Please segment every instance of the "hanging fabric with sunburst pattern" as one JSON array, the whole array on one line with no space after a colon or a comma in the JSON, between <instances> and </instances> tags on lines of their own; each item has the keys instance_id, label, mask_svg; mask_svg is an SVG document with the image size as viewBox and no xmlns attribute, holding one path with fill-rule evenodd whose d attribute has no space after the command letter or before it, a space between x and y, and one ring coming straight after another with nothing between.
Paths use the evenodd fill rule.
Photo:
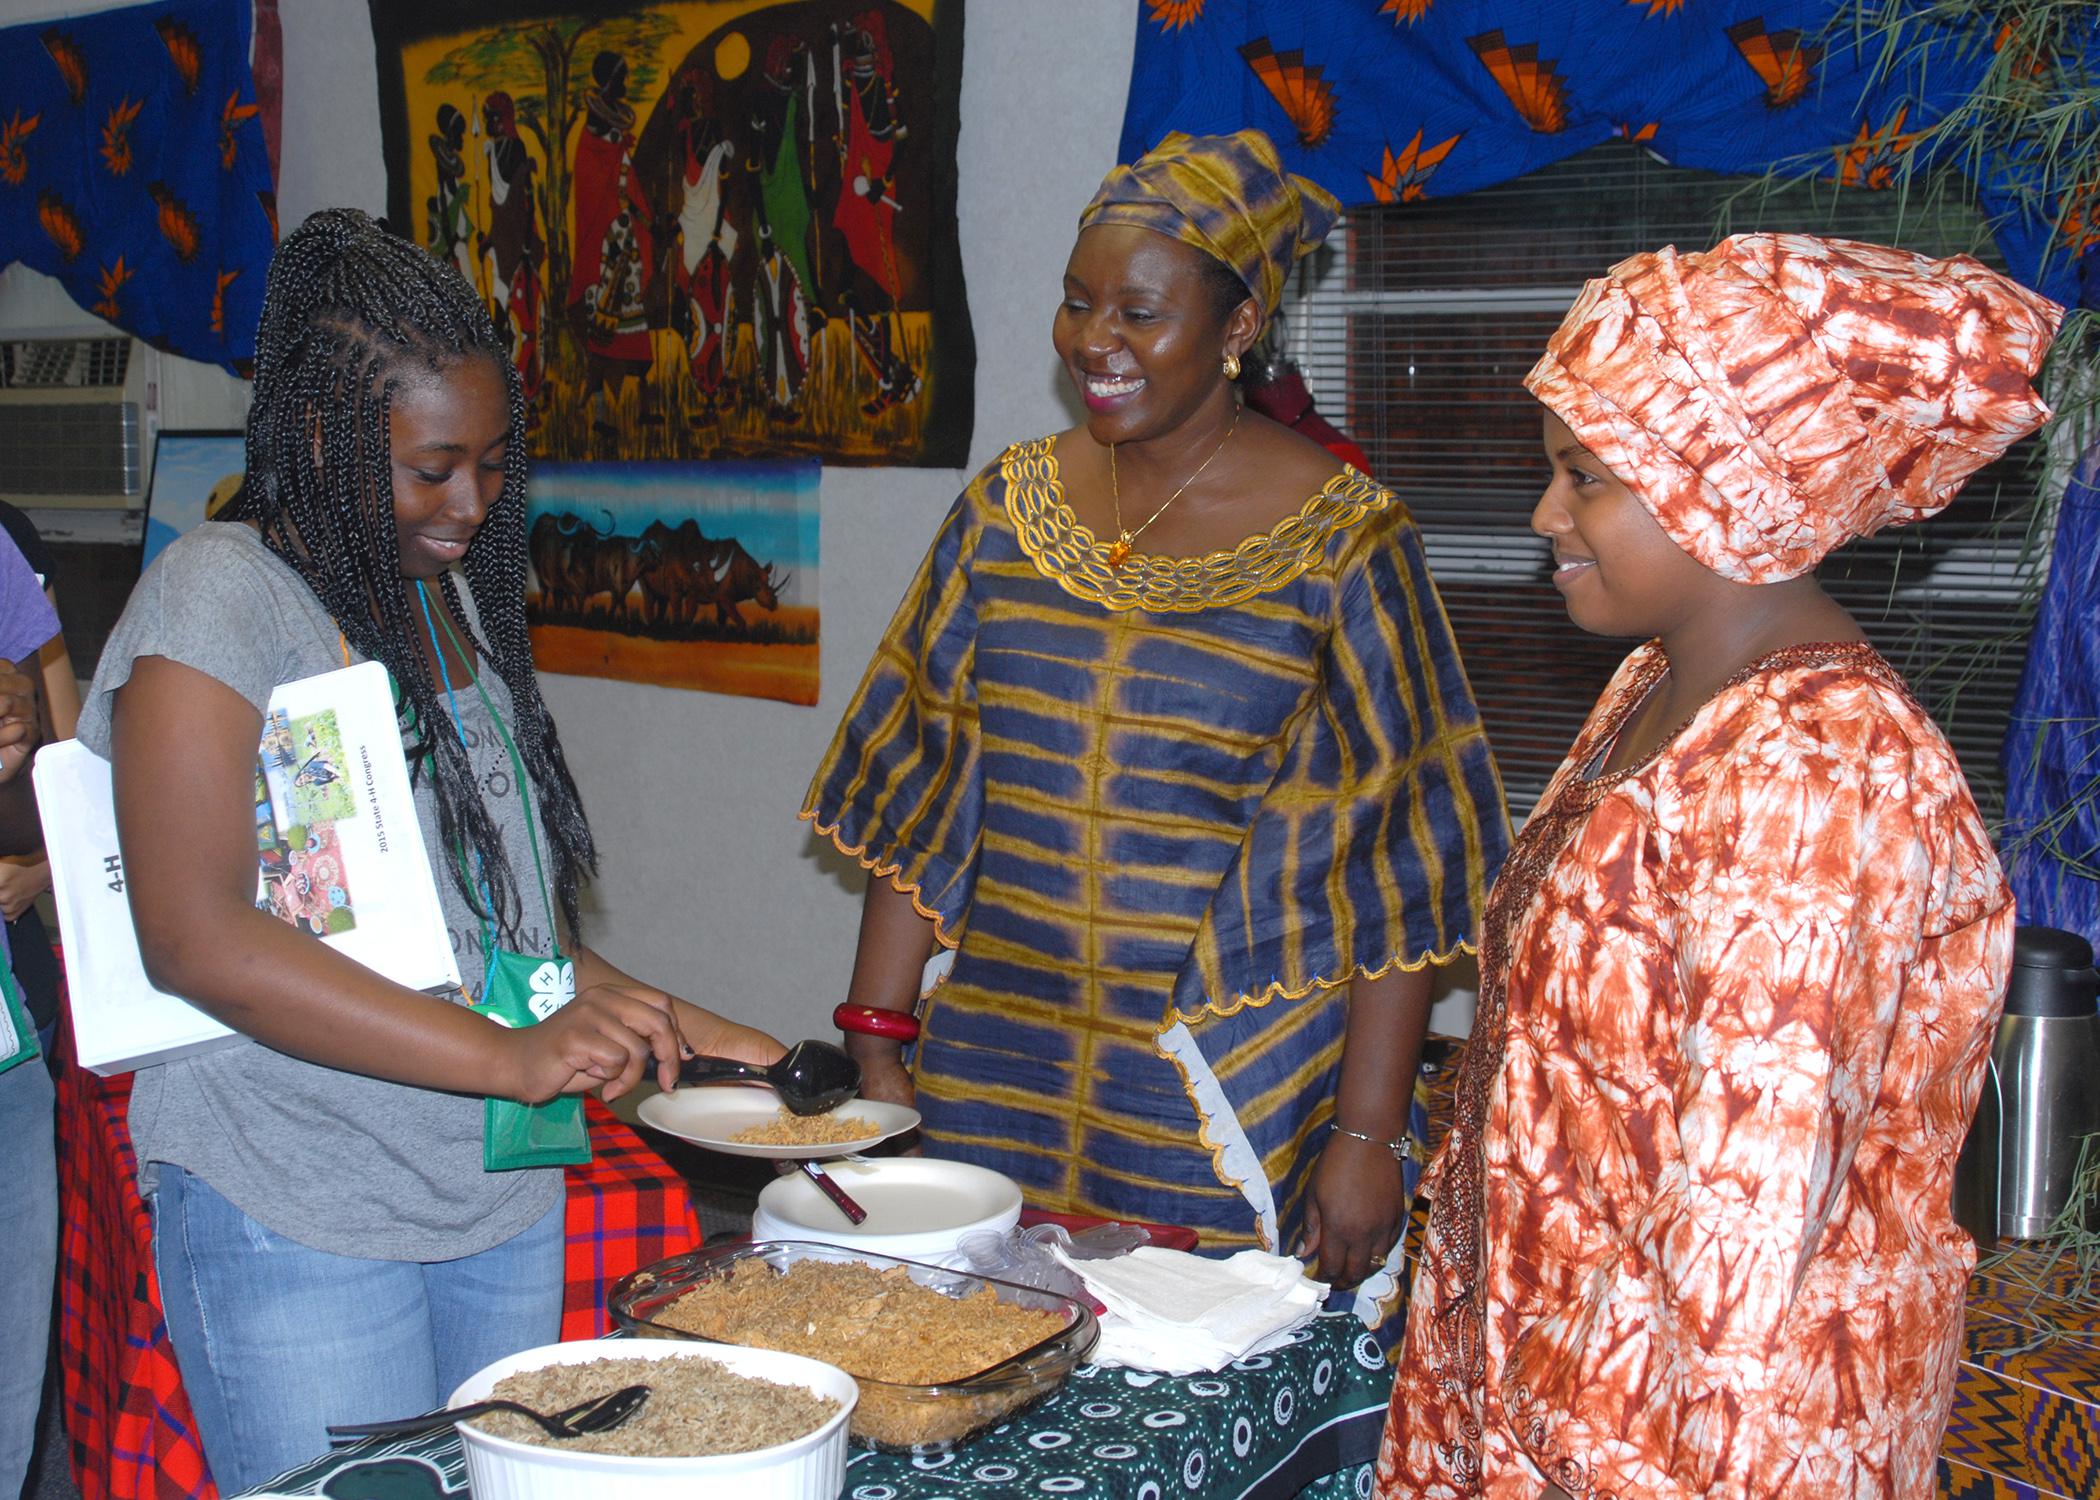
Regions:
<instances>
[{"instance_id":1,"label":"hanging fabric with sunburst pattern","mask_svg":"<svg viewBox=\"0 0 2100 1500\"><path fill-rule=\"evenodd\" d=\"M275 238L272 180L250 72L251 0L164 0L160 3L16 26L0 32L0 267L18 261L59 280L82 307L159 347L243 374L252 358L264 276Z\"/></svg>"},{"instance_id":2,"label":"hanging fabric with sunburst pattern","mask_svg":"<svg viewBox=\"0 0 2100 1500\"><path fill-rule=\"evenodd\" d=\"M2045 47L1987 16L1936 27L1910 16L1892 67L1881 68L1885 34L1853 27L1850 0L1747 0L1726 6L1699 0L1139 0L1136 57L1121 144L1122 160L1134 160L1171 129L1204 134L1256 126L1274 137L1288 164L1348 202L1400 202L1461 194L1524 174L1615 137L1639 143L1675 165L1748 174L1791 163L1837 177L1845 187L1881 191L1900 181L1907 153L1932 151L1931 126L1992 67L2049 89L2050 70L2100 66L2100 9L2080 20L2067 9ZM2078 301L2077 261L2100 245L2100 188L2034 202L2036 180L2014 148L1978 190L2008 265L2021 279L2062 301Z\"/></svg>"}]
</instances>

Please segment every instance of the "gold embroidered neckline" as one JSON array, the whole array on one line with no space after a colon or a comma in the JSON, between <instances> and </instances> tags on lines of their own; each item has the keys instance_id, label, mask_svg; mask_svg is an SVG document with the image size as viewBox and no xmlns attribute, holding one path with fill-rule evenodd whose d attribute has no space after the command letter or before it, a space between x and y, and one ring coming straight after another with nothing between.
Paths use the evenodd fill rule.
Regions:
<instances>
[{"instance_id":1,"label":"gold embroidered neckline","mask_svg":"<svg viewBox=\"0 0 2100 1500\"><path fill-rule=\"evenodd\" d=\"M1042 574L1074 596L1116 611L1191 612L1239 603L1288 584L1315 562L1335 533L1394 505L1393 495L1348 466L1294 512L1265 533L1244 539L1235 547L1188 559L1133 552L1116 568L1107 563L1109 546L1080 521L1065 499L1051 436L1011 446L1001 460L1005 508L1024 552Z\"/></svg>"}]
</instances>

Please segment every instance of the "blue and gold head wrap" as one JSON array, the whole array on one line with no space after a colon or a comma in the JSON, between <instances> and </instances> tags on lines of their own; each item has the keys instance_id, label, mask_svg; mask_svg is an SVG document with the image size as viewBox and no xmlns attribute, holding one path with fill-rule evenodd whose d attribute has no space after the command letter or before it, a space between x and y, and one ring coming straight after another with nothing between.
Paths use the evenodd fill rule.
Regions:
<instances>
[{"instance_id":1,"label":"blue and gold head wrap","mask_svg":"<svg viewBox=\"0 0 2100 1500\"><path fill-rule=\"evenodd\" d=\"M1265 319L1277 310L1288 274L1298 259L1320 245L1340 214L1339 202L1315 183L1285 170L1274 144L1262 132L1250 128L1228 136L1193 137L1174 131L1141 159L1111 171L1080 218L1080 230L1099 224L1125 224L1147 229L1194 246L1235 271L1261 305Z\"/></svg>"}]
</instances>

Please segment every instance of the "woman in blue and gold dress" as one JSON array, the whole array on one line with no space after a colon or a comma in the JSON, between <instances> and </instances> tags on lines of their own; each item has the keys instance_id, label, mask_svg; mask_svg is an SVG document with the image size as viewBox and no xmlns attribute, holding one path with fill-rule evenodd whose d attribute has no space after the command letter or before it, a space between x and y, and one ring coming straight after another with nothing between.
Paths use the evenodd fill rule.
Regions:
<instances>
[{"instance_id":1,"label":"woman in blue and gold dress","mask_svg":"<svg viewBox=\"0 0 2100 1500\"><path fill-rule=\"evenodd\" d=\"M929 1150L1003 1170L1042 1208L1193 1225L1207 1247L1303 1250L1329 1281L1364 1284L1360 1311L1385 1298L1405 1207L1401 1157L1433 966L1466 947L1508 838L1498 776L1413 525L1399 499L1301 436L1242 408L1232 381L1297 260L1322 240L1338 209L1319 187L1284 172L1269 140L1250 130L1231 137L1175 137L1109 177L1083 217L1053 327L1053 343L1088 412L1083 427L1009 448L972 482L940 527L811 786L802 815L873 871L842 1023L874 1096L916 1103ZM936 943L956 949L953 967L913 1026L922 966Z\"/></svg>"}]
</instances>

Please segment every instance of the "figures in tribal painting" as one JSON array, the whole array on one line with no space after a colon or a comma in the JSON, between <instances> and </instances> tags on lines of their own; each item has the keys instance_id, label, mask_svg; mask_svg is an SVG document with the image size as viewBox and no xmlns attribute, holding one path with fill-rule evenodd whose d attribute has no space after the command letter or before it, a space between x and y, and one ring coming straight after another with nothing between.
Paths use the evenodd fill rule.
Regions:
<instances>
[{"instance_id":1,"label":"figures in tribal painting","mask_svg":"<svg viewBox=\"0 0 2100 1500\"><path fill-rule=\"evenodd\" d=\"M968 356L967 313L952 256L952 151L939 147L954 101L934 99L935 29L920 6L885 0L802 0L762 7L712 27L709 7L674 1L602 21L528 22L453 39L409 78L440 129L429 138L425 236L439 255L459 255L510 338L535 421L535 448L548 457L672 458L812 454L834 461L920 461L934 390L937 327Z\"/></svg>"},{"instance_id":2,"label":"figures in tribal painting","mask_svg":"<svg viewBox=\"0 0 2100 1500\"><path fill-rule=\"evenodd\" d=\"M675 295L674 326L682 312L685 354L697 397L686 418L695 427L713 422L723 390L728 329L730 267L741 239L725 200L725 183L735 147L714 114L710 74L698 68L681 70L673 85L681 112L677 124L679 204L676 220L676 252L672 271Z\"/></svg>"},{"instance_id":3,"label":"figures in tribal painting","mask_svg":"<svg viewBox=\"0 0 2100 1500\"><path fill-rule=\"evenodd\" d=\"M758 386L775 420L795 417L808 367L811 314L807 290L815 285L810 259L811 210L800 144L805 117L799 90L809 66L808 52L794 37L776 36L769 48L765 70L767 89L755 95L744 169L753 188L752 205L757 238L746 264L748 298L758 352Z\"/></svg>"},{"instance_id":4,"label":"figures in tribal painting","mask_svg":"<svg viewBox=\"0 0 2100 1500\"><path fill-rule=\"evenodd\" d=\"M839 45L847 61L840 149L842 184L832 218L848 254L840 300L850 319L853 340L877 387L862 410L871 417L893 404L913 400L920 391L920 380L897 353L896 318L900 288L894 228L900 206L895 197L895 155L908 131L898 116L898 97L880 15L873 14L867 26L848 28Z\"/></svg>"},{"instance_id":5,"label":"figures in tribal painting","mask_svg":"<svg viewBox=\"0 0 2100 1500\"><path fill-rule=\"evenodd\" d=\"M519 129L515 101L501 89L484 99L482 110L486 139L484 146L489 191L488 228L477 240L486 278L483 283L500 332L507 334L512 362L518 367L530 422L537 420L542 402L545 366L540 324L545 246L538 227L535 193L536 160L527 149Z\"/></svg>"},{"instance_id":6,"label":"figures in tribal painting","mask_svg":"<svg viewBox=\"0 0 2100 1500\"><path fill-rule=\"evenodd\" d=\"M601 50L591 64L593 87L587 95L572 177L575 258L568 303L585 351L583 390L591 411L591 433L601 456L614 456L618 430L606 406L629 379L639 382L640 420L645 426L662 424L650 375L654 354L644 290L654 258L653 212L634 170L636 112L626 99L630 66L619 54Z\"/></svg>"},{"instance_id":7,"label":"figures in tribal painting","mask_svg":"<svg viewBox=\"0 0 2100 1500\"><path fill-rule=\"evenodd\" d=\"M436 131L427 138L436 172L436 190L426 202L427 224L426 243L434 255L457 266L472 286L476 283L468 245L473 226L463 150L467 127L466 116L450 103L441 105L436 112Z\"/></svg>"}]
</instances>

